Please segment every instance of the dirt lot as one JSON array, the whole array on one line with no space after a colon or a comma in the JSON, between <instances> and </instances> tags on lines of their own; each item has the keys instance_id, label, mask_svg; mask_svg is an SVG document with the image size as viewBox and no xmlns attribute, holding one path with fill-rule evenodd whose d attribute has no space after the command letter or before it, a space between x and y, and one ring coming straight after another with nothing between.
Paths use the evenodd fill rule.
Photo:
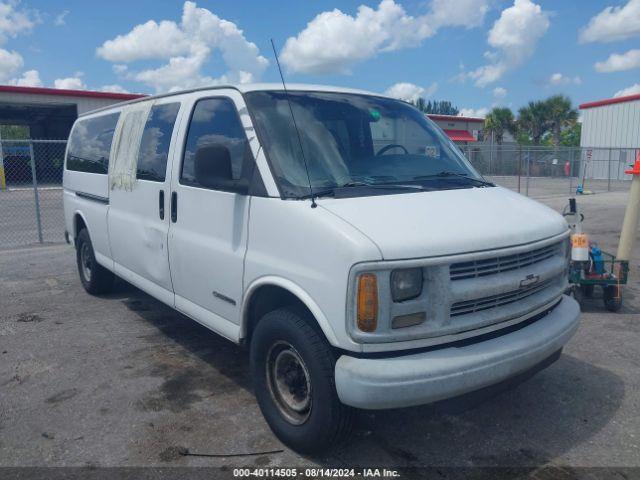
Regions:
<instances>
[{"instance_id":1,"label":"dirt lot","mask_svg":"<svg viewBox=\"0 0 640 480\"><path fill-rule=\"evenodd\" d=\"M64 245L0 251L0 466L149 466L301 466L305 465L346 466L549 466L563 470L585 466L640 467L640 310L638 254L632 263L631 284L626 290L622 313L608 314L597 299L585 305L582 326L557 363L519 386L462 412L429 407L359 414L355 433L346 445L322 457L302 457L282 446L269 430L260 413L251 391L246 352L122 282L114 295L92 298L82 290L76 273L73 248ZM614 192L580 198L589 230L605 249L615 249L627 194ZM284 449L281 453L232 458L181 456L181 447L196 453L226 454ZM559 210L565 199L555 197L544 201Z\"/></svg>"}]
</instances>

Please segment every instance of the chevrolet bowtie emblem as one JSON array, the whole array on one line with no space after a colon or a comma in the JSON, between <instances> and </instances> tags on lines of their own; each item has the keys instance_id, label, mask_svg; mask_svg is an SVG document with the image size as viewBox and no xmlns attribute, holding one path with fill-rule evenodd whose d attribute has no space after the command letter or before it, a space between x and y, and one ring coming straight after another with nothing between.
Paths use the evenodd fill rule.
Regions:
<instances>
[{"instance_id":1,"label":"chevrolet bowtie emblem","mask_svg":"<svg viewBox=\"0 0 640 480\"><path fill-rule=\"evenodd\" d=\"M520 281L520 287L527 287L536 284L539 280L539 275L529 274L524 279Z\"/></svg>"}]
</instances>

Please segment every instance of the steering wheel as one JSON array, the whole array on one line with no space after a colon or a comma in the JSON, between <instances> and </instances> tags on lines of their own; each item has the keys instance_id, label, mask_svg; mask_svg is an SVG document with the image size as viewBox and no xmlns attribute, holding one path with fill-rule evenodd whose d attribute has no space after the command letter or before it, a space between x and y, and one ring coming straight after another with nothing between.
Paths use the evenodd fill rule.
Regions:
<instances>
[{"instance_id":1,"label":"steering wheel","mask_svg":"<svg viewBox=\"0 0 640 480\"><path fill-rule=\"evenodd\" d=\"M379 156L394 148L401 148L404 152L405 156L409 154L408 150L403 146L398 144L391 144L387 145L381 149L376 153L376 156Z\"/></svg>"}]
</instances>

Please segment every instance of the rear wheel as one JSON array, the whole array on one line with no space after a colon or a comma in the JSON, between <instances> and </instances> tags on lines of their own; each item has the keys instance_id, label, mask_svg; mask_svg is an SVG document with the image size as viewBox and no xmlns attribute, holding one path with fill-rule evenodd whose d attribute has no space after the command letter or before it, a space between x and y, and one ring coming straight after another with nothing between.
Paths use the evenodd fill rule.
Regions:
<instances>
[{"instance_id":1,"label":"rear wheel","mask_svg":"<svg viewBox=\"0 0 640 480\"><path fill-rule=\"evenodd\" d=\"M267 313L259 322L254 331L251 342L251 369L256 396L262 412L272 430L281 441L294 450L305 453L322 451L336 444L347 435L352 425L353 409L342 404L337 395L334 379L335 354L322 334L310 324L313 320L308 313L300 309L284 308Z\"/></svg>"},{"instance_id":2,"label":"rear wheel","mask_svg":"<svg viewBox=\"0 0 640 480\"><path fill-rule=\"evenodd\" d=\"M616 285L610 285L603 288L603 301L606 309L612 312L616 312L619 311L622 305L622 295L621 288Z\"/></svg>"},{"instance_id":3,"label":"rear wheel","mask_svg":"<svg viewBox=\"0 0 640 480\"><path fill-rule=\"evenodd\" d=\"M97 263L91 241L87 230L83 228L78 235L76 243L76 253L78 270L81 282L85 290L91 294L97 294L106 293L112 290L114 282L114 274Z\"/></svg>"}]
</instances>

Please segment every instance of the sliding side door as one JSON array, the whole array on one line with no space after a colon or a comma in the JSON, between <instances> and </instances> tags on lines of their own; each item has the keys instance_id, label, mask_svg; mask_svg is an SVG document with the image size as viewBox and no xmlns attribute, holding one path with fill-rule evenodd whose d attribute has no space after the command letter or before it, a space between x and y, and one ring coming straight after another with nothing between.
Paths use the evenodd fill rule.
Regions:
<instances>
[{"instance_id":1,"label":"sliding side door","mask_svg":"<svg viewBox=\"0 0 640 480\"><path fill-rule=\"evenodd\" d=\"M168 244L169 214L169 195L171 176L171 159L176 151L175 141L177 134L181 103L174 98L169 97L155 101L146 120L137 155L137 165L136 180L131 189L123 188L113 188L110 193L110 206L108 219L111 250L115 264L115 273L157 298L170 305L174 305L173 290L169 266Z\"/></svg>"}]
</instances>

